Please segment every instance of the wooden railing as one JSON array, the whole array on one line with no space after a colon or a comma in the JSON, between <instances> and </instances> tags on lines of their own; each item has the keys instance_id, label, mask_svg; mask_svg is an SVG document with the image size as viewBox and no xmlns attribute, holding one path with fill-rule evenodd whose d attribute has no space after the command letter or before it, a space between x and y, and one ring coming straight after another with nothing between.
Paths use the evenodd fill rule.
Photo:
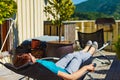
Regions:
<instances>
[{"instance_id":1,"label":"wooden railing","mask_svg":"<svg viewBox=\"0 0 120 80\"><path fill-rule=\"evenodd\" d=\"M105 25L100 24L102 25L97 25L95 24L95 20L81 20L79 21L67 21L63 22L63 30L62 32L64 33L62 33L66 40L68 40L73 41L77 39L77 32L79 31L88 33L93 32L94 32L99 29L103 28L104 30L104 37L105 41L106 41L110 40L112 43L113 45L116 40L117 40L118 36L119 34L120 36L120 20L116 20L115 23L116 24L109 25L105 24ZM50 23L48 24L49 23L45 23L44 26L44 35L58 35L58 31L57 27L56 27Z\"/></svg>"}]
</instances>

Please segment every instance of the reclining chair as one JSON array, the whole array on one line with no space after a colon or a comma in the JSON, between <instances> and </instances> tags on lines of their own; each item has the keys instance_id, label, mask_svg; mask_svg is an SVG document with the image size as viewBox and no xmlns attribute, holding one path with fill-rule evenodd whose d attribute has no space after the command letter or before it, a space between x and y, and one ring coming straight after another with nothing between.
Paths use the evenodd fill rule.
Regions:
<instances>
[{"instance_id":1,"label":"reclining chair","mask_svg":"<svg viewBox=\"0 0 120 80\"><path fill-rule=\"evenodd\" d=\"M95 41L99 42L98 43L98 50L96 52L100 53L102 55L98 57L102 57L106 59L107 61L106 62L102 61L98 58L95 58L103 64L109 64L107 65L111 64L111 61L100 51L102 50L111 43L109 42L111 41L109 41L105 43L104 42L104 34L103 29L101 29L97 31L92 33L86 33L78 32L78 40L74 41L77 43L78 41L81 48L84 48L88 40Z\"/></svg>"},{"instance_id":2,"label":"reclining chair","mask_svg":"<svg viewBox=\"0 0 120 80\"><path fill-rule=\"evenodd\" d=\"M15 67L13 64L9 63L4 63L0 62L0 64L1 64L7 68L8 69L16 73L25 76L23 77L22 77L18 80L21 80L27 77L28 77L28 80L31 78L34 80L63 80L63 79L59 77L55 74L42 65L36 62L35 64L31 63L32 62L27 63L22 66L18 67ZM55 62L58 60L59 60L59 58L53 57L46 57L48 58L43 58L41 59L51 60ZM88 74L89 71L88 71L78 80L83 80L86 74ZM90 75L87 76L91 78L91 80L93 80L93 76L92 78ZM96 64L93 65L96 66Z\"/></svg>"},{"instance_id":3,"label":"reclining chair","mask_svg":"<svg viewBox=\"0 0 120 80\"><path fill-rule=\"evenodd\" d=\"M32 64L34 63L28 63L24 65L19 67L15 67L13 64L9 63L4 63L0 62L0 64L4 65L6 68L16 73L25 76L19 79L20 80L21 80L26 77L28 77L28 80L29 80L29 78L35 79L38 80L61 80L61 78L56 75L49 70L45 67L42 65L38 63Z\"/></svg>"}]
</instances>

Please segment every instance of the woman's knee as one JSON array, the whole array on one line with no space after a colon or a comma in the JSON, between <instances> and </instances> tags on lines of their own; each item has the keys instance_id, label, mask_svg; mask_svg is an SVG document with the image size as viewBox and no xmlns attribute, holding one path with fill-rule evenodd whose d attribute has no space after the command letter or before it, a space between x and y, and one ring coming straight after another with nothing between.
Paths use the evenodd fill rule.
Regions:
<instances>
[{"instance_id":1,"label":"woman's knee","mask_svg":"<svg viewBox=\"0 0 120 80\"><path fill-rule=\"evenodd\" d=\"M68 54L64 57L69 58L73 58L75 56L71 53Z\"/></svg>"}]
</instances>

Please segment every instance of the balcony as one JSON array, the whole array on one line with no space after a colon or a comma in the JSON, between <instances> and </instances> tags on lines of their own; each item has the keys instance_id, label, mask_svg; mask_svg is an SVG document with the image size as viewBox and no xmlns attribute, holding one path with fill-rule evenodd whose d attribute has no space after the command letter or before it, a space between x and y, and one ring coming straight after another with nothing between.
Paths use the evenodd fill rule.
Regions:
<instances>
[{"instance_id":1,"label":"balcony","mask_svg":"<svg viewBox=\"0 0 120 80\"><path fill-rule=\"evenodd\" d=\"M100 25L98 26L96 25L94 20L83 20L81 21L72 21L64 22L63 27L64 25L62 35L64 36L66 40L70 40L73 41L77 39L77 31L86 32L88 33L96 31L97 29L104 28L105 40L105 41L110 40L114 43L114 40L115 42L118 36L115 36L120 34L120 27L119 29L120 24L120 20L116 20L116 23L112 25L113 29L112 31L109 25ZM120 69L119 70L120 65L120 62L117 60L114 52L109 52L105 51L105 55L107 55L107 57L111 60L112 64L110 65L101 65L101 63L94 61L93 62L93 63L97 63L97 66L95 70L95 73L90 73L93 77L94 78L98 80L109 80L113 79L115 80L119 80ZM14 80L18 79L22 77L21 75L16 74L2 66L0 70L1 70L0 77L1 80L5 80L14 79ZM57 34L59 30L58 29L58 28L54 26L50 23L45 23L44 30L44 35L57 36L59 35ZM111 77L111 75L115 76L117 77ZM117 71L117 73L113 72L116 71ZM3 73L1 72L6 71ZM111 48L110 46L109 50ZM97 56L97 55L98 54L94 55ZM85 78L88 79L88 77ZM16 76L18 77L15 77Z\"/></svg>"}]
</instances>

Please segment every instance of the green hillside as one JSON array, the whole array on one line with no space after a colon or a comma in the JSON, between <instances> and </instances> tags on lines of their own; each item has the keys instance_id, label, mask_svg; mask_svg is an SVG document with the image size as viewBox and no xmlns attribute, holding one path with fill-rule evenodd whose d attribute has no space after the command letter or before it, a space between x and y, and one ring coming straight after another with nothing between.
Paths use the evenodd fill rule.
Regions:
<instances>
[{"instance_id":1,"label":"green hillside","mask_svg":"<svg viewBox=\"0 0 120 80\"><path fill-rule=\"evenodd\" d=\"M114 17L116 19L120 19L120 0L88 0L88 1L80 3L80 4L75 5L76 7L75 12L76 13L72 16L76 18L77 17L79 19L95 19L99 17Z\"/></svg>"}]
</instances>

